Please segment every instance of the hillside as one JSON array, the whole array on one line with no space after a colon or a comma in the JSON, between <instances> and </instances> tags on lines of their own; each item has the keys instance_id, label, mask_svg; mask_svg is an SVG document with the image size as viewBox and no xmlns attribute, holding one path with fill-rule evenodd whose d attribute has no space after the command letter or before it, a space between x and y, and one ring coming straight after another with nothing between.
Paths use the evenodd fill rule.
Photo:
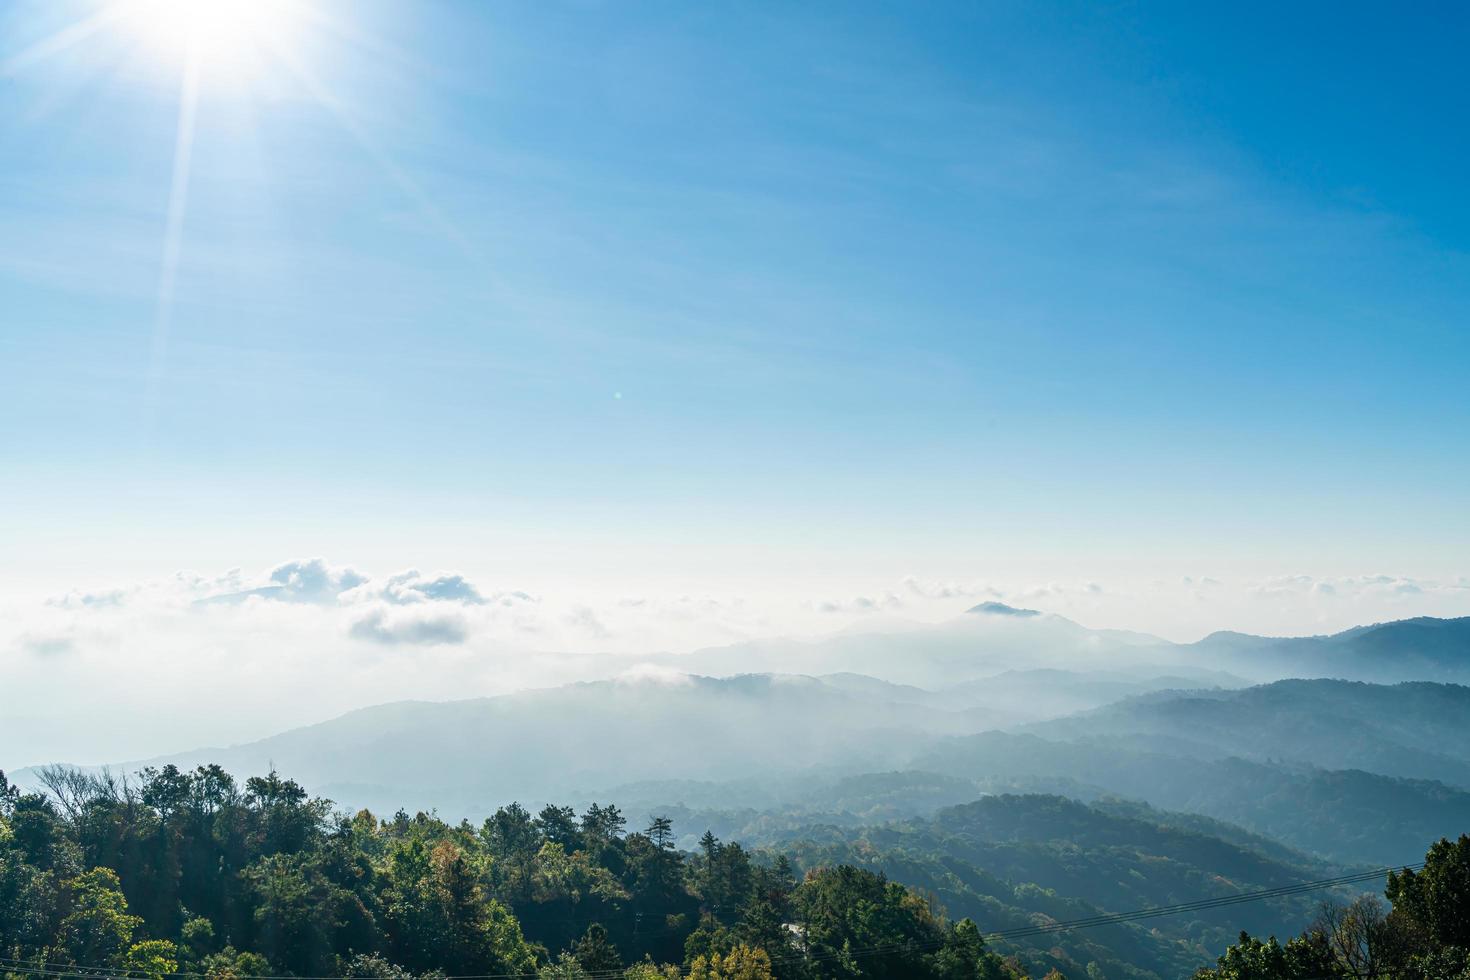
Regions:
<instances>
[{"instance_id":1,"label":"hillside","mask_svg":"<svg viewBox=\"0 0 1470 980\"><path fill-rule=\"evenodd\" d=\"M844 861L883 872L914 887L933 892L952 915L973 917L991 930L1026 925L1040 916L1064 919L1254 890L1333 874L1332 867L1288 851L1271 857L1253 849L1160 822L1158 813L1123 814L1049 795L1000 795L941 810L930 819L846 830L828 826L798 831L776 847L793 854L798 864L810 867ZM1143 975L1186 976L1242 929L1278 931L1291 922L1309 923L1322 896L1310 895L1150 921L1145 927L1121 926L1069 932L1000 949L1019 954L1034 974L1057 967L1069 976L1085 974L1095 961L1107 976Z\"/></svg>"},{"instance_id":2,"label":"hillside","mask_svg":"<svg viewBox=\"0 0 1470 980\"><path fill-rule=\"evenodd\" d=\"M1050 738L1089 739L1125 737L1174 746L1177 752L1208 757L1238 756L1258 760L1282 760L1328 768L1355 768L1390 776L1439 780L1459 787L1470 787L1470 687L1422 682L1385 685L1329 680L1288 680L1241 690L1197 692L1166 692L1130 698L1097 710L1025 729Z\"/></svg>"},{"instance_id":3,"label":"hillside","mask_svg":"<svg viewBox=\"0 0 1470 980\"><path fill-rule=\"evenodd\" d=\"M1405 862L1429 842L1470 826L1470 794L1437 782L1403 779L1352 769L1332 770L1229 758L1208 760L1160 751L1157 745L1147 749L1125 740L1053 741L1033 736L994 732L950 740L914 761L917 767L980 780L1013 781L1019 785L1043 786L1048 783L1071 796L1086 798L1118 795L1168 809L1201 814L1234 823L1298 848L1337 860L1390 864Z\"/></svg>"},{"instance_id":4,"label":"hillside","mask_svg":"<svg viewBox=\"0 0 1470 980\"><path fill-rule=\"evenodd\" d=\"M259 771L272 765L297 773L343 804L383 807L404 805L478 817L511 800L583 799L609 785L633 780L682 776L730 779L825 765L870 769L890 766L904 759L916 738L975 729L960 715L902 702L855 696L810 677L747 675L730 678L679 677L584 683L491 698L436 703L403 702L359 710L330 721L233 748L197 750L158 760L190 766L214 759L234 771Z\"/></svg>"},{"instance_id":5,"label":"hillside","mask_svg":"<svg viewBox=\"0 0 1470 980\"><path fill-rule=\"evenodd\" d=\"M1388 683L1404 680L1470 681L1470 617L1450 618L1422 617L1362 626L1327 636L1273 638L1228 632L1217 632L1188 647L1200 662L1229 663L1242 672L1264 677L1333 677Z\"/></svg>"},{"instance_id":6,"label":"hillside","mask_svg":"<svg viewBox=\"0 0 1470 980\"><path fill-rule=\"evenodd\" d=\"M1009 671L1047 668L1081 671L1144 669L1153 674L1216 669L1197 661L1175 645L1154 636L1113 630L1093 630L1060 616L1013 608L997 603L984 603L953 619L935 625L914 625L898 630L839 634L815 640L776 639L753 641L660 658L660 662L682 671L718 675L752 671L814 674L856 673L935 690Z\"/></svg>"},{"instance_id":7,"label":"hillside","mask_svg":"<svg viewBox=\"0 0 1470 980\"><path fill-rule=\"evenodd\" d=\"M570 808L501 808L480 824L450 824L430 815L336 815L297 783L276 775L237 781L218 768L147 773L131 793L117 784L85 779L68 783L55 802L16 794L0 779L0 866L37 913L3 935L7 956L34 957L47 935L61 935L78 964L100 959L54 910L94 899L128 911L116 928L167 948L186 968L263 976L340 971L366 950L417 972L487 963L514 971L550 961L559 949L616 965L644 957L676 963L743 944L768 951L783 977L809 977L801 962L822 963L828 954L813 945L826 929L851 929L849 947L912 949L913 959L889 964L873 975L947 980L974 975L983 952L952 925L967 917L985 932L1242 893L1331 876L1341 869L1221 825L1191 826L1193 818L1120 805L1090 806L1053 795L996 795L941 809L931 817L851 828L816 822L722 842L710 823L630 815L612 804L591 805L580 816ZM1013 978L1053 970L1152 980L1188 976L1242 928L1283 933L1304 928L1325 892L1202 910L1148 921L997 941L993 951L1014 957ZM940 970L926 956L942 946L969 959L963 972ZM386 967L357 961L350 976L381 976ZM12 922L13 905L0 902L0 924ZM680 850L672 841L699 834L696 845Z\"/></svg>"},{"instance_id":8,"label":"hillside","mask_svg":"<svg viewBox=\"0 0 1470 980\"><path fill-rule=\"evenodd\" d=\"M235 771L261 771L273 766L298 773L343 805L380 807L406 805L480 817L509 800L590 799L607 788L647 780L691 779L728 781L757 776L766 782L817 768L853 773L900 767L936 738L980 732L1103 701L1119 690L1154 691L1178 681L1174 675L1075 673L1050 670L1027 674L1013 673L936 691L851 673L825 675L747 674L718 678L660 672L626 679L580 683L501 696L442 702L397 702L357 710L333 719L239 746L199 748L114 766L125 772L171 762L187 767L217 761ZM16 771L16 778L27 783L29 770Z\"/></svg>"},{"instance_id":9,"label":"hillside","mask_svg":"<svg viewBox=\"0 0 1470 980\"><path fill-rule=\"evenodd\" d=\"M1410 680L1470 682L1470 617L1443 619L1425 617L1357 627L1330 636L1268 637L1226 631L1214 633L1195 643L1174 643L1151 635L1119 630L1091 629L1063 617L991 602L979 604L956 618L933 625L910 623L810 640L766 639L659 657L654 660L677 670L718 676L751 671L817 675L850 672L929 689L947 689L1002 674L1054 670L1080 674L1116 675L1113 680L1174 674L1185 681L1184 687L1229 687L1287 678L1341 678L1387 684Z\"/></svg>"},{"instance_id":10,"label":"hillside","mask_svg":"<svg viewBox=\"0 0 1470 980\"><path fill-rule=\"evenodd\" d=\"M973 706L974 699L1058 686L1062 702L1094 678L1104 691L1142 680L1041 671L970 682L937 691L856 675L743 675L724 679L675 675L579 684L480 700L389 703L235 748L192 750L148 761L192 766L216 760L232 771L295 771L345 808L418 808L478 819L511 800L587 802L612 796L638 805L783 814L787 823L815 814L844 826L920 816L988 792L1037 791L1088 799L1115 796L1228 821L1335 860L1396 863L1421 850L1428 841L1470 825L1469 688L1425 682L1388 686L1336 681L1285 681L1241 690L1151 691L1105 707L1005 732L991 709ZM17 773L19 783L34 785L34 773Z\"/></svg>"}]
</instances>

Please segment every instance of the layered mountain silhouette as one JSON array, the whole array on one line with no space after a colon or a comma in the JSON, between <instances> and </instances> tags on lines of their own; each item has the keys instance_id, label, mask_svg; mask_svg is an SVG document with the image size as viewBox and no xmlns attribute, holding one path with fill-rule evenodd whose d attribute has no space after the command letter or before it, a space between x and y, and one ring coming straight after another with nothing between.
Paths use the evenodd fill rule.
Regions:
<instances>
[{"instance_id":1,"label":"layered mountain silhouette","mask_svg":"<svg viewBox=\"0 0 1470 980\"><path fill-rule=\"evenodd\" d=\"M659 658L658 662L689 672L713 675L752 672L819 674L854 672L906 684L936 689L1005 672L1042 669L1129 672L1153 676L1172 672L1204 686L1230 686L1233 675L1261 681L1291 678L1335 678L1390 683L1406 680L1470 682L1470 617L1451 619L1419 618L1360 627L1329 636L1275 638L1220 631L1194 643L1175 643L1145 633L1090 629L1064 617L988 601L945 623L859 633L843 633L815 640L778 639L754 641Z\"/></svg>"},{"instance_id":2,"label":"layered mountain silhouette","mask_svg":"<svg viewBox=\"0 0 1470 980\"><path fill-rule=\"evenodd\" d=\"M1423 617L1358 627L1328 636L1274 638L1219 631L1190 646L1202 663L1211 660L1231 664L1233 669L1259 676L1335 677L1383 682L1403 680L1470 680L1470 617L1447 619Z\"/></svg>"},{"instance_id":3,"label":"layered mountain silhouette","mask_svg":"<svg viewBox=\"0 0 1470 980\"><path fill-rule=\"evenodd\" d=\"M116 768L217 763L237 773L288 772L346 807L437 809L446 814L479 818L503 803L632 799L642 806L763 807L848 820L921 814L989 792L1034 789L1094 800L1114 796L1222 819L1336 859L1390 861L1411 859L1430 837L1470 827L1470 687L1425 680L1380 684L1327 678L1282 680L1251 686L1243 678L1271 663L1286 673L1315 663L1339 673L1446 671L1462 662L1470 620L1411 620L1293 641L1219 633L1198 644L1178 645L1138 634L1090 630L1058 617L985 603L956 621L897 634L842 635L815 642L771 641L668 658L683 667L779 663L787 670L711 677L656 666L628 677L463 701L386 703L240 746L189 750Z\"/></svg>"}]
</instances>

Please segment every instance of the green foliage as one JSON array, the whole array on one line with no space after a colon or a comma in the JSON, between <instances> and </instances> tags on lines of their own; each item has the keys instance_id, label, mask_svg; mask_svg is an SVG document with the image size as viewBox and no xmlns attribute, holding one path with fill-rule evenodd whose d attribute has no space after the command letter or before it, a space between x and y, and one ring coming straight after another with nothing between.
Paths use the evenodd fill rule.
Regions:
<instances>
[{"instance_id":1,"label":"green foliage","mask_svg":"<svg viewBox=\"0 0 1470 980\"><path fill-rule=\"evenodd\" d=\"M170 940L143 940L131 946L123 958L122 968L129 973L139 974L158 980L177 971L179 967L176 945Z\"/></svg>"},{"instance_id":2,"label":"green foliage","mask_svg":"<svg viewBox=\"0 0 1470 980\"><path fill-rule=\"evenodd\" d=\"M712 953L709 957L699 956L691 964L686 980L772 980L773 976L771 961L768 955L763 949L738 944L726 953Z\"/></svg>"},{"instance_id":3,"label":"green foliage","mask_svg":"<svg viewBox=\"0 0 1470 980\"><path fill-rule=\"evenodd\" d=\"M1345 975L1334 959L1322 935L1313 933L1293 939L1283 946L1273 936L1264 942L1242 932L1239 942L1226 950L1214 970L1203 970L1196 974L1197 980L1303 980L1307 978L1328 978Z\"/></svg>"},{"instance_id":4,"label":"green foliage","mask_svg":"<svg viewBox=\"0 0 1470 980\"><path fill-rule=\"evenodd\" d=\"M792 896L797 928L814 977L937 978L974 977L984 958L984 944L976 928L967 920L951 927L919 895L877 873L845 865L811 871Z\"/></svg>"},{"instance_id":5,"label":"green foliage","mask_svg":"<svg viewBox=\"0 0 1470 980\"><path fill-rule=\"evenodd\" d=\"M51 797L20 793L0 776L0 957L159 978L186 973L219 980L295 975L397 980L504 974L649 980L846 980L863 977L926 980L1017 980L1058 970L1090 980L1148 980L1193 969L1226 920L1306 912L1302 905L1238 908L1192 919L988 948L977 923L996 929L1199 897L1203 893L1299 881L1303 870L1251 845L1119 807L1109 812L1056 797L995 797L918 820L855 832L815 827L780 854L705 835L694 852L678 850L672 819L658 816L633 833L617 806L595 803L582 814L552 805L535 814L511 804L478 826L400 812L383 821L365 811L348 817L276 773L237 782L217 767L144 771L138 783L56 773ZM1243 937L1206 976L1298 980L1330 968L1358 976L1448 977L1464 970L1470 839L1436 844L1423 871L1393 877L1391 914L1368 904L1349 906L1285 945ZM964 918L950 922L940 902Z\"/></svg>"},{"instance_id":6,"label":"green foliage","mask_svg":"<svg viewBox=\"0 0 1470 980\"><path fill-rule=\"evenodd\" d=\"M1049 795L999 795L940 811L932 818L853 830L825 827L798 828L777 840L804 868L846 864L868 869L933 895L953 917L966 916L992 930L1026 927L1047 919L1063 920L1254 890L1339 873L1279 847L1286 860L1190 828L1166 824L1155 810L1131 815ZM1007 944L998 942L996 952L1018 958L1019 970L1040 975L1054 968L1078 978L1090 962L1111 979L1186 976L1246 928L1255 931L1304 928L1315 916L1317 897L1307 896L1237 906L1151 921L1146 929L1123 926L1070 932Z\"/></svg>"},{"instance_id":7,"label":"green foliage","mask_svg":"<svg viewBox=\"0 0 1470 980\"><path fill-rule=\"evenodd\" d=\"M538 980L585 980L588 976L587 971L572 953L563 952L555 961L544 966L537 972Z\"/></svg>"},{"instance_id":8,"label":"green foliage","mask_svg":"<svg viewBox=\"0 0 1470 980\"><path fill-rule=\"evenodd\" d=\"M351 980L414 980L414 974L377 954L359 954L348 961L342 971L342 976Z\"/></svg>"},{"instance_id":9,"label":"green foliage","mask_svg":"<svg viewBox=\"0 0 1470 980\"><path fill-rule=\"evenodd\" d=\"M237 782L213 765L188 771L165 765L125 782L59 768L45 776L51 797L22 793L0 776L0 957L158 976L184 971L222 980L265 975L338 975L399 980L445 974L621 972L625 955L654 964L677 960L705 902L700 887L726 896L722 914L737 924L754 878L745 850L730 844L699 882L685 854L676 850L671 820L654 820L647 833L626 833L626 817L612 804L595 804L580 816L568 808L546 807L535 817L517 805L502 808L479 828L401 812L385 822L365 811L342 817L295 782L274 773ZM568 952L553 962L547 950Z\"/></svg>"},{"instance_id":10,"label":"green foliage","mask_svg":"<svg viewBox=\"0 0 1470 980\"><path fill-rule=\"evenodd\" d=\"M1455 787L1470 785L1470 769L1465 770L1464 781L1451 784L1392 776L1361 769L1321 769L1251 758L1192 758L1164 750L1187 744L1188 711L1177 728L1151 742L1129 737L1057 740L1065 731L1042 730L1045 737L995 732L953 739L915 761L922 768L986 779L1032 780L1045 773L1054 786L1036 787L1056 791L1056 784L1103 788L1112 793L1149 801L1158 806L1192 811L1230 822L1289 845L1339 861L1391 865L1405 860L1449 829L1470 826L1470 792ZM1352 726L1334 726L1332 736L1346 738Z\"/></svg>"},{"instance_id":11,"label":"green foliage","mask_svg":"<svg viewBox=\"0 0 1470 980\"><path fill-rule=\"evenodd\" d=\"M1396 913L1404 917L1437 945L1470 948L1470 836L1461 835L1456 842L1443 839L1432 845L1426 856L1426 866L1417 873L1408 869L1389 877L1386 893Z\"/></svg>"},{"instance_id":12,"label":"green foliage","mask_svg":"<svg viewBox=\"0 0 1470 980\"><path fill-rule=\"evenodd\" d=\"M200 965L199 971L211 980L236 980L242 978L269 976L273 972L269 961L257 953L236 951L234 947L228 945L219 952L206 957Z\"/></svg>"},{"instance_id":13,"label":"green foliage","mask_svg":"<svg viewBox=\"0 0 1470 980\"><path fill-rule=\"evenodd\" d=\"M635 964L624 971L623 980L683 980L683 973L677 966L671 965L660 966L649 961Z\"/></svg>"},{"instance_id":14,"label":"green foliage","mask_svg":"<svg viewBox=\"0 0 1470 980\"><path fill-rule=\"evenodd\" d=\"M179 953L185 964L195 964L217 951L218 943L214 925L209 919L199 916L187 917L180 931L178 947Z\"/></svg>"},{"instance_id":15,"label":"green foliage","mask_svg":"<svg viewBox=\"0 0 1470 980\"><path fill-rule=\"evenodd\" d=\"M1358 980L1465 980L1470 977L1470 837L1462 836L1455 843L1442 839L1429 849L1423 870L1390 874L1385 892L1393 907L1386 916L1376 898L1362 898L1347 906L1326 905L1317 923L1305 933L1281 946L1273 936L1264 942L1246 933L1219 958L1216 969L1199 971L1196 980L1316 980L1341 976Z\"/></svg>"},{"instance_id":16,"label":"green foliage","mask_svg":"<svg viewBox=\"0 0 1470 980\"><path fill-rule=\"evenodd\" d=\"M606 928L594 922L576 946L573 955L582 968L590 973L603 973L622 970L623 962L615 947L609 940Z\"/></svg>"},{"instance_id":17,"label":"green foliage","mask_svg":"<svg viewBox=\"0 0 1470 980\"><path fill-rule=\"evenodd\" d=\"M69 910L61 922L57 944L48 958L58 962L87 965L119 965L132 945L133 934L142 921L139 917L128 914L128 905L116 873L109 868L95 868L65 883L64 890Z\"/></svg>"}]
</instances>

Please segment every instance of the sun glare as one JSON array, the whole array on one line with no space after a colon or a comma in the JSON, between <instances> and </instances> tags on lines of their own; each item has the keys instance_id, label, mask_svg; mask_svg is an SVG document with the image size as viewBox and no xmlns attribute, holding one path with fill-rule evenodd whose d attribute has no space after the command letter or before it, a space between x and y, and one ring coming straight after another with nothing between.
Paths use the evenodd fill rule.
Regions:
<instances>
[{"instance_id":1,"label":"sun glare","mask_svg":"<svg viewBox=\"0 0 1470 980\"><path fill-rule=\"evenodd\" d=\"M122 0L133 31L161 55L195 60L212 73L221 69L234 73L258 67L265 52L289 47L297 25L298 12L289 0Z\"/></svg>"}]
</instances>

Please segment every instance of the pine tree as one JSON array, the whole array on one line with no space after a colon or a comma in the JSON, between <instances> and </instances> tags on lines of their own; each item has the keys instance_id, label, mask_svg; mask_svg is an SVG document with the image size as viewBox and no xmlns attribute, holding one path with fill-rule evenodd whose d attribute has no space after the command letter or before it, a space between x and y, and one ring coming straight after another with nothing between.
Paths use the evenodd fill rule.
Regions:
<instances>
[{"instance_id":1,"label":"pine tree","mask_svg":"<svg viewBox=\"0 0 1470 980\"><path fill-rule=\"evenodd\" d=\"M587 932L577 944L574 953L575 958L586 972L595 974L622 970L623 962L615 947L609 939L606 929L600 924L594 923L589 928Z\"/></svg>"}]
</instances>

